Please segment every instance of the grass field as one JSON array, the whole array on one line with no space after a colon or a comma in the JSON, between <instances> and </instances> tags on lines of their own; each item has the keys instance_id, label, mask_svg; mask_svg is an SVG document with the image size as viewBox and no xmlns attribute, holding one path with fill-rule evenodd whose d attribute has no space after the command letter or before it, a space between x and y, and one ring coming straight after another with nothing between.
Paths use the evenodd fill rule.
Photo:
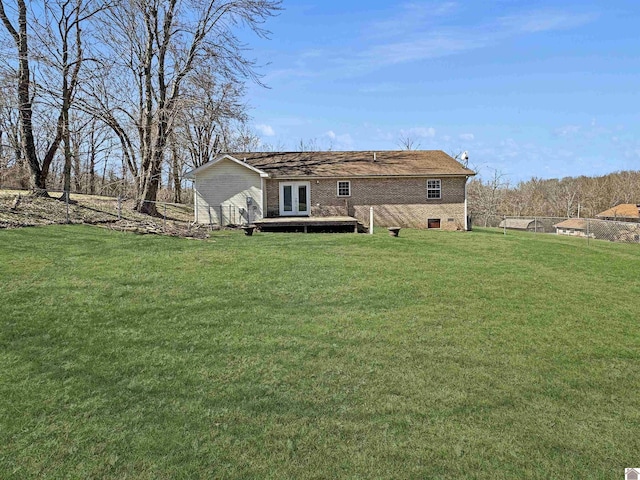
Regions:
<instances>
[{"instance_id":1,"label":"grass field","mask_svg":"<svg viewBox=\"0 0 640 480\"><path fill-rule=\"evenodd\" d=\"M88 226L53 226L0 232L0 478L297 478L623 478L623 469L640 465L640 246L515 233L505 237L493 230L453 233L402 230L401 236L268 234L250 236L222 231L206 241L116 233Z\"/></svg>"}]
</instances>

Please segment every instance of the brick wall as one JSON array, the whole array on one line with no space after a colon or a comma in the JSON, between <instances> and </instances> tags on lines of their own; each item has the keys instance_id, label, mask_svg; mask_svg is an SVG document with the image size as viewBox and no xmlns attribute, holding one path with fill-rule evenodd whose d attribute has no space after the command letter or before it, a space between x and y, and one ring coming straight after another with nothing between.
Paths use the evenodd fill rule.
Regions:
<instances>
[{"instance_id":1,"label":"brick wall","mask_svg":"<svg viewBox=\"0 0 640 480\"><path fill-rule=\"evenodd\" d=\"M311 202L311 216L325 216L348 215L356 217L361 223L369 225L369 208L374 207L374 225L419 228L427 228L427 220L431 218L440 219L441 229L464 229L464 188L466 179L462 177L448 178L444 176L441 180L441 199L427 199L427 178L388 178L328 179L310 180ZM279 179L270 179L266 181L267 197L267 216L279 216ZM347 197L337 197L337 183L340 179L351 181L351 195Z\"/></svg>"}]
</instances>

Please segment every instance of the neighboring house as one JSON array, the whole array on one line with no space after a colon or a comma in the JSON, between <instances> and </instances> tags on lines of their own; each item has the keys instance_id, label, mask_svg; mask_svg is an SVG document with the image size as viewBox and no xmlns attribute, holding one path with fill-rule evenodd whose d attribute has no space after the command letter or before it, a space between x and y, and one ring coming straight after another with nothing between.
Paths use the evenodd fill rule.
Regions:
<instances>
[{"instance_id":1,"label":"neighboring house","mask_svg":"<svg viewBox=\"0 0 640 480\"><path fill-rule=\"evenodd\" d=\"M508 229L530 231L543 230L541 225L535 219L519 218L508 218L500 222L499 227Z\"/></svg>"},{"instance_id":2,"label":"neighboring house","mask_svg":"<svg viewBox=\"0 0 640 480\"><path fill-rule=\"evenodd\" d=\"M570 218L559 223L553 226L556 228L556 233L560 235L579 236L586 237L587 233L587 222L585 219L577 218Z\"/></svg>"},{"instance_id":3,"label":"neighboring house","mask_svg":"<svg viewBox=\"0 0 640 480\"><path fill-rule=\"evenodd\" d=\"M611 220L629 222L640 222L640 204L620 204L596 215L596 218L604 220Z\"/></svg>"},{"instance_id":4,"label":"neighboring house","mask_svg":"<svg viewBox=\"0 0 640 480\"><path fill-rule=\"evenodd\" d=\"M194 180L195 200L195 221L199 223L222 223L226 210L238 209L242 216L242 223L258 221L266 217L318 217L349 216L368 226L370 206L374 209L374 225L455 230L467 230L466 184L469 177L476 174L442 151L382 151L328 152L271 152L222 154L210 162L188 173L186 178Z\"/></svg>"}]
</instances>

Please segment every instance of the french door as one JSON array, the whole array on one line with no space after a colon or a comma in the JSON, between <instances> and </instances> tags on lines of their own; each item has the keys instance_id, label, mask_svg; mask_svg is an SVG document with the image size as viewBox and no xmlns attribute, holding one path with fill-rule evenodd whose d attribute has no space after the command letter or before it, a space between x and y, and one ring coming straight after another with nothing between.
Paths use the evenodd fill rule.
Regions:
<instances>
[{"instance_id":1,"label":"french door","mask_svg":"<svg viewBox=\"0 0 640 480\"><path fill-rule=\"evenodd\" d=\"M279 207L281 216L308 216L310 213L310 182L281 182L279 185Z\"/></svg>"}]
</instances>

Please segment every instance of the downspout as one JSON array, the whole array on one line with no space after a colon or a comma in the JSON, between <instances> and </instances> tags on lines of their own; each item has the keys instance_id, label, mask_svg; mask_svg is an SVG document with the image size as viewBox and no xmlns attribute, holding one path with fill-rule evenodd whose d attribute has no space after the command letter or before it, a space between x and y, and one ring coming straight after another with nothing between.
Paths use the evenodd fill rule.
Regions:
<instances>
[{"instance_id":1,"label":"downspout","mask_svg":"<svg viewBox=\"0 0 640 480\"><path fill-rule=\"evenodd\" d=\"M464 194L464 219L465 231L468 231L468 215L467 194L467 184L469 176L465 177Z\"/></svg>"},{"instance_id":2,"label":"downspout","mask_svg":"<svg viewBox=\"0 0 640 480\"><path fill-rule=\"evenodd\" d=\"M193 191L194 207L194 212L195 224L199 223L198 220L198 213L197 196L196 198L197 192L197 177L194 176L192 187Z\"/></svg>"},{"instance_id":3,"label":"downspout","mask_svg":"<svg viewBox=\"0 0 640 480\"><path fill-rule=\"evenodd\" d=\"M264 177L260 177L261 182L262 198L262 219L266 218L267 216L267 211L266 213L267 205L267 194L265 186L265 181Z\"/></svg>"}]
</instances>

